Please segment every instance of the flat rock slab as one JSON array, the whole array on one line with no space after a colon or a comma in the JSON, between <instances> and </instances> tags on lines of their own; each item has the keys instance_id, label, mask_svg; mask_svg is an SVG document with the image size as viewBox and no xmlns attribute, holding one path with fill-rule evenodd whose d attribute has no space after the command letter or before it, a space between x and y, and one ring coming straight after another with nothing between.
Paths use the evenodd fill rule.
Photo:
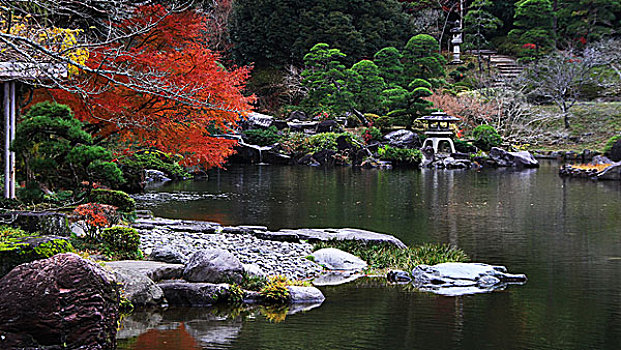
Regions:
<instances>
[{"instance_id":1,"label":"flat rock slab","mask_svg":"<svg viewBox=\"0 0 621 350\"><path fill-rule=\"evenodd\" d=\"M194 283L181 280L168 280L158 283L158 287L162 290L170 306L207 306L215 304L219 299L224 298L228 295L228 284Z\"/></svg>"},{"instance_id":2,"label":"flat rock slab","mask_svg":"<svg viewBox=\"0 0 621 350\"><path fill-rule=\"evenodd\" d=\"M120 261L106 262L104 265L114 271L128 271L141 273L145 275L150 279L155 282L162 280L169 279L181 278L183 274L184 264L174 264L152 261L142 261L126 260L124 261Z\"/></svg>"},{"instance_id":3,"label":"flat rock slab","mask_svg":"<svg viewBox=\"0 0 621 350\"><path fill-rule=\"evenodd\" d=\"M286 232L280 231L276 232L264 231L254 231L254 236L261 239L274 241L289 242L299 242L300 239L298 235L292 232Z\"/></svg>"},{"instance_id":4,"label":"flat rock slab","mask_svg":"<svg viewBox=\"0 0 621 350\"><path fill-rule=\"evenodd\" d=\"M405 244L394 236L360 229L346 228L341 229L283 229L278 232L283 232L297 234L300 239L312 242L335 240L349 240L356 241L368 244L376 244L387 243L399 248L406 248Z\"/></svg>"},{"instance_id":5,"label":"flat rock slab","mask_svg":"<svg viewBox=\"0 0 621 350\"><path fill-rule=\"evenodd\" d=\"M509 284L525 284L528 278L522 274L509 274L504 266L496 266L478 263L443 263L431 266L427 265L418 265L412 272L414 286L420 290L432 292L437 294L454 296L459 295L490 292L499 289L504 289Z\"/></svg>"}]
</instances>

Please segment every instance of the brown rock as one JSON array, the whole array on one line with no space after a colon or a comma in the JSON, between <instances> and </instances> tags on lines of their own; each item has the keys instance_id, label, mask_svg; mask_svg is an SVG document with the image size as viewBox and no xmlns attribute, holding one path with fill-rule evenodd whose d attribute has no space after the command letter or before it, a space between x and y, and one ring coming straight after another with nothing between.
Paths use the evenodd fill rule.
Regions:
<instances>
[{"instance_id":1,"label":"brown rock","mask_svg":"<svg viewBox=\"0 0 621 350\"><path fill-rule=\"evenodd\" d=\"M115 279L101 267L74 254L67 253L17 266L0 280L0 349L27 348L81 348L93 350L114 348L116 343L115 338L118 318L119 292Z\"/></svg>"}]
</instances>

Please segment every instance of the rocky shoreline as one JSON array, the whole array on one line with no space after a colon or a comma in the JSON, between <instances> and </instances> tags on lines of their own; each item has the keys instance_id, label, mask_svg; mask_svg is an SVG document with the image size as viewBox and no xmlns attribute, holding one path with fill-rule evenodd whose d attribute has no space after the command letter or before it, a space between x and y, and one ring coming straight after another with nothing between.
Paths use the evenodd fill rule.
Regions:
<instances>
[{"instance_id":1,"label":"rocky shoreline","mask_svg":"<svg viewBox=\"0 0 621 350\"><path fill-rule=\"evenodd\" d=\"M227 227L211 222L157 218L149 217L148 213L143 213L132 226L139 232L141 239L141 248L145 255L163 262L176 263L186 263L190 255L199 250L212 249L226 250L235 256L241 262L247 273L266 276L283 275L291 279L300 280L316 277L323 271L323 267L307 258L312 252L312 242L325 241L335 239L359 241L365 243L373 243L386 242L402 248L406 245L393 236L357 229L288 229L270 232L265 226L243 226Z\"/></svg>"}]
</instances>

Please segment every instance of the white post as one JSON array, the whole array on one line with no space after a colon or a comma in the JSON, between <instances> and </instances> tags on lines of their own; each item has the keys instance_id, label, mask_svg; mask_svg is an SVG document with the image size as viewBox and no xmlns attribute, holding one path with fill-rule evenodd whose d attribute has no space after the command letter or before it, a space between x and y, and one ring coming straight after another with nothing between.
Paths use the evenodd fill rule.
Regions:
<instances>
[{"instance_id":1,"label":"white post","mask_svg":"<svg viewBox=\"0 0 621 350\"><path fill-rule=\"evenodd\" d=\"M16 82L14 81L10 83L10 91L11 89L10 98L10 105L11 119L10 126L11 130L10 137L11 144L15 138L16 130ZM16 178L15 180L16 170L15 152L10 152L10 186L9 190L10 194L10 198L15 198Z\"/></svg>"},{"instance_id":2,"label":"white post","mask_svg":"<svg viewBox=\"0 0 621 350\"><path fill-rule=\"evenodd\" d=\"M4 198L10 198L10 153L9 149L10 145L11 126L10 121L10 102L9 104L10 87L8 82L5 82L4 85L3 103L3 107L5 123L5 133L4 156L5 167L4 170Z\"/></svg>"}]
</instances>

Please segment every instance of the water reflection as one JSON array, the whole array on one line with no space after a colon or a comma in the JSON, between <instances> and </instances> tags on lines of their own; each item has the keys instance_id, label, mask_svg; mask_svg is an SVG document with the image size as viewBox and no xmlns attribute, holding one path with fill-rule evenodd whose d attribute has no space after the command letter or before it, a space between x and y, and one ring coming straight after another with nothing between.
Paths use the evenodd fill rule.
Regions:
<instances>
[{"instance_id":1,"label":"water reflection","mask_svg":"<svg viewBox=\"0 0 621 350\"><path fill-rule=\"evenodd\" d=\"M172 308L165 310L151 311L136 311L123 318L117 337L120 349L147 350L157 349L161 350L196 349L229 349L239 336L244 323L258 319L263 319L269 323L275 324L283 322L291 315L307 312L321 306L321 303L266 306L254 306L246 305L234 307L228 306L222 306L207 308Z\"/></svg>"},{"instance_id":2,"label":"water reflection","mask_svg":"<svg viewBox=\"0 0 621 350\"><path fill-rule=\"evenodd\" d=\"M250 319L243 319L236 339L226 346L237 349L452 349L456 348L475 349L621 349L621 183L560 179L555 163L544 163L538 170L428 171L383 171L342 168L330 170L299 167L238 167L210 173L209 181L168 184L157 190L169 193L178 192L224 196L181 202L162 202L152 207L157 215L214 221L232 225L247 224L266 225L272 229L310 227L353 227L394 234L406 243L437 242L453 243L463 249L476 261L505 266L530 277L526 285L497 292L455 298L431 295L393 286L378 285L361 280L340 287L321 287L328 300L318 309L274 324L259 314ZM175 329L182 323L188 333L188 320L178 318Z\"/></svg>"}]
</instances>

